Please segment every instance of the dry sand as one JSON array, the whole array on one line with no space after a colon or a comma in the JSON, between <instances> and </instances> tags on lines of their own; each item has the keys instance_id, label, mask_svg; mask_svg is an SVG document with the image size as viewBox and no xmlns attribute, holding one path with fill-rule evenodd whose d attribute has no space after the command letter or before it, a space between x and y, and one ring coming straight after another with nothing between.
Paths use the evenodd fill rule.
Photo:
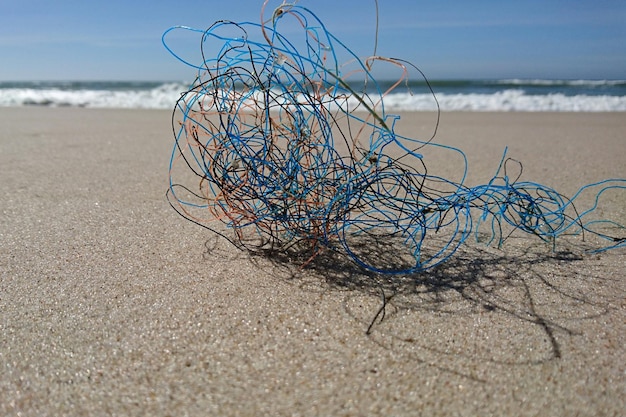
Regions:
<instances>
[{"instance_id":1,"label":"dry sand","mask_svg":"<svg viewBox=\"0 0 626 417\"><path fill-rule=\"evenodd\" d=\"M593 256L582 252L593 243L570 237L557 244L557 253L533 237L514 235L501 250L473 245L441 269L408 280L372 282L344 264L305 270L241 253L201 228L179 217L164 200L172 141L169 111L3 108L0 112L0 375L0 414L29 416L94 415L253 416L268 415L370 415L619 416L626 408L626 252L623 248ZM570 196L581 185L606 178L626 178L626 117L622 114L444 113L437 141L462 148L469 156L471 182L487 181L494 173L506 144L510 155L524 163L524 179L545 183ZM433 114L405 114L397 130L410 136L425 138L432 126ZM626 191L603 198L599 214L626 223ZM365 331L381 305L380 287L390 296L385 317L367 336ZM434 155L430 166L452 172L456 164Z\"/></svg>"}]
</instances>

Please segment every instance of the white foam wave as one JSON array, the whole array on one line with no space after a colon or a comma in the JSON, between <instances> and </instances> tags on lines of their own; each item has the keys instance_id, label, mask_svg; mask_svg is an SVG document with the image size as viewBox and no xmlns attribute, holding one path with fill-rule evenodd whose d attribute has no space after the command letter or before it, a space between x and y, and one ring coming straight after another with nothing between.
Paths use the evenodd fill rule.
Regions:
<instances>
[{"instance_id":1,"label":"white foam wave","mask_svg":"<svg viewBox=\"0 0 626 417\"><path fill-rule=\"evenodd\" d=\"M161 84L153 89L119 90L93 89L70 90L59 88L8 88L0 89L0 106L24 106L33 105L57 107L65 106L103 108L131 108L172 109L176 101L187 86L180 83ZM626 96L602 95L567 95L558 93L538 95L528 94L518 89L510 89L488 94L437 94L437 99L443 111L545 111L604 112L626 111ZM432 111L437 108L432 95L422 94L394 93L385 97L384 103L386 111Z\"/></svg>"},{"instance_id":2,"label":"white foam wave","mask_svg":"<svg viewBox=\"0 0 626 417\"><path fill-rule=\"evenodd\" d=\"M152 89L128 90L85 89L79 90L69 90L58 88L39 89L35 88L7 88L0 90L0 106L24 106L33 105L57 107L67 106L78 107L109 108L149 108L156 109L173 108L175 102L184 88L181 84L171 83L161 85Z\"/></svg>"},{"instance_id":3,"label":"white foam wave","mask_svg":"<svg viewBox=\"0 0 626 417\"><path fill-rule=\"evenodd\" d=\"M620 86L626 84L626 80L586 80L582 79L576 80L563 80L541 79L504 79L495 81L495 84L510 85L518 85L522 86L526 85L543 86L587 86L591 87L610 86Z\"/></svg>"},{"instance_id":4,"label":"white foam wave","mask_svg":"<svg viewBox=\"0 0 626 417\"><path fill-rule=\"evenodd\" d=\"M596 95L598 96L582 95L567 96L563 94L529 95L519 90L505 90L491 94L440 94L436 96L441 109L445 111L519 111L534 112L538 111L585 112L603 112L626 111L626 96ZM436 105L432 95L424 94L393 94L386 97L384 102L387 110L420 111L427 111L436 109Z\"/></svg>"}]
</instances>

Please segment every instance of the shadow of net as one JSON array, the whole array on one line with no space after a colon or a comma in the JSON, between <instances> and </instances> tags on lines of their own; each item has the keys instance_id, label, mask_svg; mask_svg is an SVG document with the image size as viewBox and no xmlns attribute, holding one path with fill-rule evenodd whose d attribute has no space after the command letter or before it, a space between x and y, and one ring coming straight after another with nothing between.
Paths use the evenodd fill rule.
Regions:
<instances>
[{"instance_id":1,"label":"shadow of net","mask_svg":"<svg viewBox=\"0 0 626 417\"><path fill-rule=\"evenodd\" d=\"M318 285L325 291L346 293L345 311L358 322L373 340L389 348L407 350L405 345L418 346L437 356L452 356L504 364L539 363L562 357L562 343L581 334L580 323L609 314L611 303L619 302L620 291L615 292L615 282L604 274L588 272L607 267L605 256L584 254L580 243L562 239L556 249L549 244L524 236L512 237L505 249L492 248L475 243L464 245L447 261L425 272L399 275L378 274L365 270L337 251L323 250L310 260L309 247L305 245L300 252L296 245L285 252L258 252L250 258L260 269L272 270L272 275L293 282L306 290L320 291ZM369 259L376 259L380 265L388 265L398 261L392 240L369 239L362 237L353 246ZM476 340L475 346L448 344L455 340ZM522 342L511 350L507 341L511 335ZM423 334L423 324L427 328L438 327L437 334Z\"/></svg>"}]
</instances>

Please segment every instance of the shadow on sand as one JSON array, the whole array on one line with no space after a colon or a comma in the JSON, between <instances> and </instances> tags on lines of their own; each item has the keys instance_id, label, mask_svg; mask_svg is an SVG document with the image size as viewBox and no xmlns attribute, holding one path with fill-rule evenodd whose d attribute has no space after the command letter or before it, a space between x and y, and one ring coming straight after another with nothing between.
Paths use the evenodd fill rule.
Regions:
<instances>
[{"instance_id":1,"label":"shadow on sand","mask_svg":"<svg viewBox=\"0 0 626 417\"><path fill-rule=\"evenodd\" d=\"M443 358L460 357L506 365L535 364L557 359L563 355L561 344L580 333L580 322L608 314L612 295L602 288L605 277L582 272L581 266L601 262L601 256L583 254L582 247L560 242L556 251L550 244L521 237L518 243L513 238L503 250L478 245L465 245L446 262L425 272L408 275L386 275L367 272L339 253L325 250L310 261L310 252L293 250L288 253L256 253L247 258L261 270L271 271L272 275L289 281L306 290L339 291L345 294L345 312L363 325L363 329L375 343L395 351L420 350L417 359L448 369ZM225 250L212 239L206 242L206 254L211 258ZM372 243L370 257L379 257L382 263L390 250ZM241 256L248 257L248 253L238 252Z\"/></svg>"}]
</instances>

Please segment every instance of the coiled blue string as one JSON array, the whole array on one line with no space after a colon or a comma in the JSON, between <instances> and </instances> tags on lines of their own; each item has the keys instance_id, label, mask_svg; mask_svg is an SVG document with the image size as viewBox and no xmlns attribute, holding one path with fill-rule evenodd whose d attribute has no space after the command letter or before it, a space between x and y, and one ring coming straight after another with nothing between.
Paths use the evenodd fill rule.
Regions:
<instances>
[{"instance_id":1,"label":"coiled blue string","mask_svg":"<svg viewBox=\"0 0 626 417\"><path fill-rule=\"evenodd\" d=\"M210 221L220 220L235 232L231 242L249 250L287 251L304 247L312 258L327 248L344 254L365 269L383 274L404 274L423 271L446 261L473 233L476 238L500 246L512 230L520 230L551 242L563 234L593 233L609 242L597 251L626 246L622 226L611 221L585 220L597 207L600 196L609 190L626 190L625 179L612 179L585 186L570 199L539 183L511 181L506 175L506 150L495 176L488 184L474 187L464 185L468 165L462 150L398 135L393 131L398 116L386 116L381 90L369 70L369 61L363 62L325 28L321 21L307 8L285 4L275 10L270 23L218 21L205 31L181 26L171 28L163 34L163 44L172 55L197 71L196 79L177 102L173 116L175 143L170 163L169 203L183 216L207 228ZM440 147L461 156L465 164L462 177L456 181L429 174L420 149L427 146ZM167 45L170 32L182 30L201 35L201 63L186 61ZM351 72L359 74L364 89L357 91L354 81L343 77L337 56L339 51L352 59ZM573 202L581 193L597 188L594 206L577 215ZM280 33L280 24L288 17L302 29L302 37L291 41ZM207 54L208 43L218 44L217 53ZM403 61L373 58L403 67ZM622 237L596 230L600 228L617 231Z\"/></svg>"}]
</instances>

